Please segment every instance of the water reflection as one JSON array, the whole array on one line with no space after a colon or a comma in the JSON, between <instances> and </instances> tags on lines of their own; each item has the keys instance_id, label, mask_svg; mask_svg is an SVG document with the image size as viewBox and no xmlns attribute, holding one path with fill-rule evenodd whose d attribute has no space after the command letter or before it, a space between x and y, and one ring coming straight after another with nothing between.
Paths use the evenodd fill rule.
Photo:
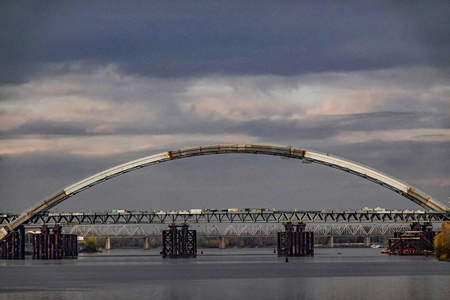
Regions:
<instances>
[{"instance_id":1,"label":"water reflection","mask_svg":"<svg viewBox=\"0 0 450 300\"><path fill-rule=\"evenodd\" d=\"M273 249L205 249L204 254L195 259L161 259L158 248L148 251L137 250L115 250L93 255L85 255L76 260L50 261L0 261L0 271L2 283L0 287L0 299L201 299L393 299L446 299L450 292L450 265L427 257L405 257L381 255L377 249L342 249L340 256L335 249L317 249L314 257L291 258L287 264L284 260L273 255Z\"/></svg>"}]
</instances>

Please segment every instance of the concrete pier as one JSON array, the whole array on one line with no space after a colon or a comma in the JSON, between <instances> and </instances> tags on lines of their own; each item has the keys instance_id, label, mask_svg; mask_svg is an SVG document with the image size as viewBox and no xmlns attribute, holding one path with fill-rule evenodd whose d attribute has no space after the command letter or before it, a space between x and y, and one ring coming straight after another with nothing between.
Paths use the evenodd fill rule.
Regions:
<instances>
[{"instance_id":1,"label":"concrete pier","mask_svg":"<svg viewBox=\"0 0 450 300\"><path fill-rule=\"evenodd\" d=\"M107 236L105 246L105 250L110 250L111 248L111 239L112 238L108 237Z\"/></svg>"},{"instance_id":2,"label":"concrete pier","mask_svg":"<svg viewBox=\"0 0 450 300\"><path fill-rule=\"evenodd\" d=\"M226 247L225 238L223 237L221 237L219 243L219 249L226 249Z\"/></svg>"},{"instance_id":3,"label":"concrete pier","mask_svg":"<svg viewBox=\"0 0 450 300\"><path fill-rule=\"evenodd\" d=\"M329 237L328 246L331 248L335 247L334 246L334 237L332 236Z\"/></svg>"},{"instance_id":4,"label":"concrete pier","mask_svg":"<svg viewBox=\"0 0 450 300\"><path fill-rule=\"evenodd\" d=\"M149 250L150 248L149 238L147 236L144 240L143 249L145 250Z\"/></svg>"}]
</instances>

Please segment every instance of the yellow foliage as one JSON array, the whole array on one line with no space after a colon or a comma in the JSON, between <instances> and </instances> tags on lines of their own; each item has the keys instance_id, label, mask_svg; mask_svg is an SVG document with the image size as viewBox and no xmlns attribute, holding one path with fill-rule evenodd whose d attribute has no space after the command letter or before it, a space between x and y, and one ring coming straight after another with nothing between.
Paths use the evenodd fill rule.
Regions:
<instances>
[{"instance_id":1,"label":"yellow foliage","mask_svg":"<svg viewBox=\"0 0 450 300\"><path fill-rule=\"evenodd\" d=\"M86 246L85 248L87 252L96 252L98 247L98 241L96 237L91 235L87 241L84 241L85 246Z\"/></svg>"},{"instance_id":2,"label":"yellow foliage","mask_svg":"<svg viewBox=\"0 0 450 300\"><path fill-rule=\"evenodd\" d=\"M435 249L435 253L436 257L440 258L441 257L450 257L450 221L446 221L442 223L441 229L442 229L441 233L436 236L434 242Z\"/></svg>"}]
</instances>

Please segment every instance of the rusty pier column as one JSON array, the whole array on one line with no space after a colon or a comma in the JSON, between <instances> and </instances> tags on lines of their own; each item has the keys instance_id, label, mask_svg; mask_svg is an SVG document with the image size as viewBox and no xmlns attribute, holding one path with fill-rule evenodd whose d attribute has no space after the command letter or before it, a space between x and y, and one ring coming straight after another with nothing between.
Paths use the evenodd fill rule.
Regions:
<instances>
[{"instance_id":1,"label":"rusty pier column","mask_svg":"<svg viewBox=\"0 0 450 300\"><path fill-rule=\"evenodd\" d=\"M55 225L53 228L51 234L48 226L42 226L40 234L33 234L32 239L32 259L63 259L76 258L78 254L77 236L72 234L63 234L61 226Z\"/></svg>"},{"instance_id":2,"label":"rusty pier column","mask_svg":"<svg viewBox=\"0 0 450 300\"><path fill-rule=\"evenodd\" d=\"M278 256L310 256L314 255L314 236L313 232L309 232L305 231L306 224L302 223L295 225L291 224L293 223L286 223L285 226L285 232L279 232L277 242Z\"/></svg>"},{"instance_id":3,"label":"rusty pier column","mask_svg":"<svg viewBox=\"0 0 450 300\"><path fill-rule=\"evenodd\" d=\"M21 260L25 259L25 229L23 225L22 225L12 232L6 236L4 240L0 244L0 259L11 260Z\"/></svg>"},{"instance_id":4,"label":"rusty pier column","mask_svg":"<svg viewBox=\"0 0 450 300\"><path fill-rule=\"evenodd\" d=\"M196 230L189 230L189 226L187 224L183 224L180 226L173 224L169 225L169 230L164 230L162 238L162 249L161 253L164 258L180 258L197 257L197 251ZM181 226L180 230L176 229Z\"/></svg>"}]
</instances>

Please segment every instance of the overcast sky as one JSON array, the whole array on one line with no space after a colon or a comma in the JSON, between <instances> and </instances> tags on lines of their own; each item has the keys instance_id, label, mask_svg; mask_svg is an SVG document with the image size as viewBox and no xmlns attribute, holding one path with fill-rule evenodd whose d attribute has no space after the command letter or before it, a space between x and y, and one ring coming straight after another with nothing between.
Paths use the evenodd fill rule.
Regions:
<instances>
[{"instance_id":1,"label":"overcast sky","mask_svg":"<svg viewBox=\"0 0 450 300\"><path fill-rule=\"evenodd\" d=\"M448 205L450 193L450 1L222 1L0 1L0 212L19 212L76 181L109 167L158 152L211 144L270 144L322 151L364 164L403 180ZM150 167L115 178L81 193L54 208L60 211L103 211L111 209L160 210L200 208L255 207L314 209L356 209L366 206L393 209L420 209L416 204L382 187L355 176L323 166L265 156L240 154L191 158Z\"/></svg>"}]
</instances>

